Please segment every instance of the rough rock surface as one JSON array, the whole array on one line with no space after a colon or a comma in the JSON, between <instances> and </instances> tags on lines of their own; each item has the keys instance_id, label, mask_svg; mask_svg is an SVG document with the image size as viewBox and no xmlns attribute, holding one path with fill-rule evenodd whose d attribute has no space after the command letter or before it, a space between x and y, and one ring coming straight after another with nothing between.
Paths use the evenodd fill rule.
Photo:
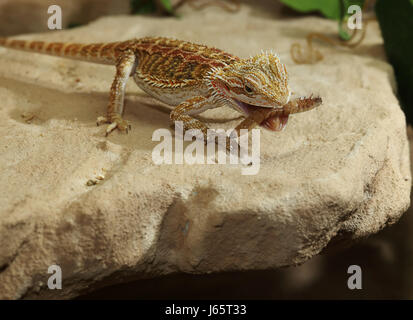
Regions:
<instances>
[{"instance_id":1,"label":"rough rock surface","mask_svg":"<svg viewBox=\"0 0 413 320\"><path fill-rule=\"evenodd\" d=\"M405 119L394 93L393 69L385 61L380 34L376 23L370 25L367 37L359 49L351 51L321 46L326 59L314 65L295 65L290 58L289 49L292 42L301 41L309 31L336 30L336 23L318 18L306 18L285 20L261 19L249 14L248 7L237 13L230 14L218 9L196 12L181 18L117 17L103 18L87 26L66 31L27 36L23 38L87 42L110 41L152 35L160 35L201 42L221 48L243 57L268 49L275 49L287 65L293 90L300 95L320 94L325 103L316 110L291 117L286 130L280 133L261 131L261 165L258 175L241 175L241 165L155 165L150 156L157 143L150 139L154 130L171 126L167 112L139 103L141 91L130 81L127 90L125 118L131 121L133 128L129 135L114 133L108 138L104 137L104 127L96 127L95 120L105 109L114 68L0 48L0 298L69 298L96 286L175 272L206 273L219 271L274 268L302 263L323 250L329 243L350 240L371 234L396 221L408 207L411 181ZM237 123L231 110L217 109L206 113L212 125L229 128ZM58 264L63 272L63 290L48 290L48 266ZM97 180L97 185L87 186L87 180ZM219 119L229 120L220 124Z\"/></svg>"},{"instance_id":2,"label":"rough rock surface","mask_svg":"<svg viewBox=\"0 0 413 320\"><path fill-rule=\"evenodd\" d=\"M0 0L0 36L7 36L21 33L49 31L47 22L51 14L47 13L50 5L58 5L62 10L62 27L66 28L71 25L85 24L101 16L119 14L126 14L130 13L130 0L71 0L69 1L63 0Z\"/></svg>"}]
</instances>

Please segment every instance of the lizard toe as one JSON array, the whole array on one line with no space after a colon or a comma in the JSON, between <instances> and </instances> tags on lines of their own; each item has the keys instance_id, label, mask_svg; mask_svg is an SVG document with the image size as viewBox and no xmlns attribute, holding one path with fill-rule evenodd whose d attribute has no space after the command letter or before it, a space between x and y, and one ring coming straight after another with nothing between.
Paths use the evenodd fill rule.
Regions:
<instances>
[{"instance_id":1,"label":"lizard toe","mask_svg":"<svg viewBox=\"0 0 413 320\"><path fill-rule=\"evenodd\" d=\"M117 127L118 129L123 132L128 133L131 128L131 126L127 121L122 119L118 119L117 121L116 119Z\"/></svg>"},{"instance_id":2,"label":"lizard toe","mask_svg":"<svg viewBox=\"0 0 413 320\"><path fill-rule=\"evenodd\" d=\"M96 121L97 126L102 125L100 124L108 123L108 121L107 117L103 116L99 116Z\"/></svg>"},{"instance_id":3,"label":"lizard toe","mask_svg":"<svg viewBox=\"0 0 413 320\"><path fill-rule=\"evenodd\" d=\"M119 118L115 119L107 126L105 135L107 136L113 131L116 129L121 130L119 131L127 133L130 131L131 127L131 126L127 121L122 119L123 118Z\"/></svg>"},{"instance_id":4,"label":"lizard toe","mask_svg":"<svg viewBox=\"0 0 413 320\"><path fill-rule=\"evenodd\" d=\"M105 136L108 136L115 128L116 130L117 124L116 122L115 122L110 123L108 126L107 125Z\"/></svg>"}]
</instances>

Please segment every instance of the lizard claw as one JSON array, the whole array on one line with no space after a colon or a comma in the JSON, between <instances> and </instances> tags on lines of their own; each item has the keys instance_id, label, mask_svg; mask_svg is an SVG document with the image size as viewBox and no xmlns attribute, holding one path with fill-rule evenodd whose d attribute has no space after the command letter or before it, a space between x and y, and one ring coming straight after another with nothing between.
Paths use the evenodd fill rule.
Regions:
<instances>
[{"instance_id":1,"label":"lizard claw","mask_svg":"<svg viewBox=\"0 0 413 320\"><path fill-rule=\"evenodd\" d=\"M96 125L98 126L104 123L108 123L107 117L101 116L99 116L96 121Z\"/></svg>"},{"instance_id":2,"label":"lizard claw","mask_svg":"<svg viewBox=\"0 0 413 320\"><path fill-rule=\"evenodd\" d=\"M118 116L112 117L111 121L106 117L100 116L102 117L98 117L97 122L97 126L98 126L104 123L109 123L108 127L107 125L105 136L108 136L111 132L117 128L118 129L123 132L128 133L131 129L131 125L125 120L120 116Z\"/></svg>"}]
</instances>

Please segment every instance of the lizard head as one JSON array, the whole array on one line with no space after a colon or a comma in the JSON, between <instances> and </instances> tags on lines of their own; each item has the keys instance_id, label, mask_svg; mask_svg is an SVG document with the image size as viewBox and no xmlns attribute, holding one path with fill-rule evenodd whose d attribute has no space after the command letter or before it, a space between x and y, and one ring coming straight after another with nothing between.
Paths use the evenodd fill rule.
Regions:
<instances>
[{"instance_id":1,"label":"lizard head","mask_svg":"<svg viewBox=\"0 0 413 320\"><path fill-rule=\"evenodd\" d=\"M227 101L229 101L231 106L242 113L247 117L258 108L276 108L281 109L290 100L291 92L288 86L288 76L285 65L280 62L279 56L272 52L264 52L247 59L243 59L223 68L217 68L211 71L211 85L216 93ZM282 130L285 126L288 119L288 115L280 119L268 119L260 125L274 131Z\"/></svg>"}]
</instances>

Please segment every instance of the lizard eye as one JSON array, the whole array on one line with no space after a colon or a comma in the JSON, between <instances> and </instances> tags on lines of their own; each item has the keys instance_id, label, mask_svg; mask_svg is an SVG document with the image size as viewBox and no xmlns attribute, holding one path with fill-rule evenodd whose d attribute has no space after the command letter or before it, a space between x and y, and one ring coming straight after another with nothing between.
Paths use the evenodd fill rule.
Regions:
<instances>
[{"instance_id":1,"label":"lizard eye","mask_svg":"<svg viewBox=\"0 0 413 320\"><path fill-rule=\"evenodd\" d=\"M253 91L252 88L248 87L250 86L245 85L245 91L249 93L251 93Z\"/></svg>"}]
</instances>

